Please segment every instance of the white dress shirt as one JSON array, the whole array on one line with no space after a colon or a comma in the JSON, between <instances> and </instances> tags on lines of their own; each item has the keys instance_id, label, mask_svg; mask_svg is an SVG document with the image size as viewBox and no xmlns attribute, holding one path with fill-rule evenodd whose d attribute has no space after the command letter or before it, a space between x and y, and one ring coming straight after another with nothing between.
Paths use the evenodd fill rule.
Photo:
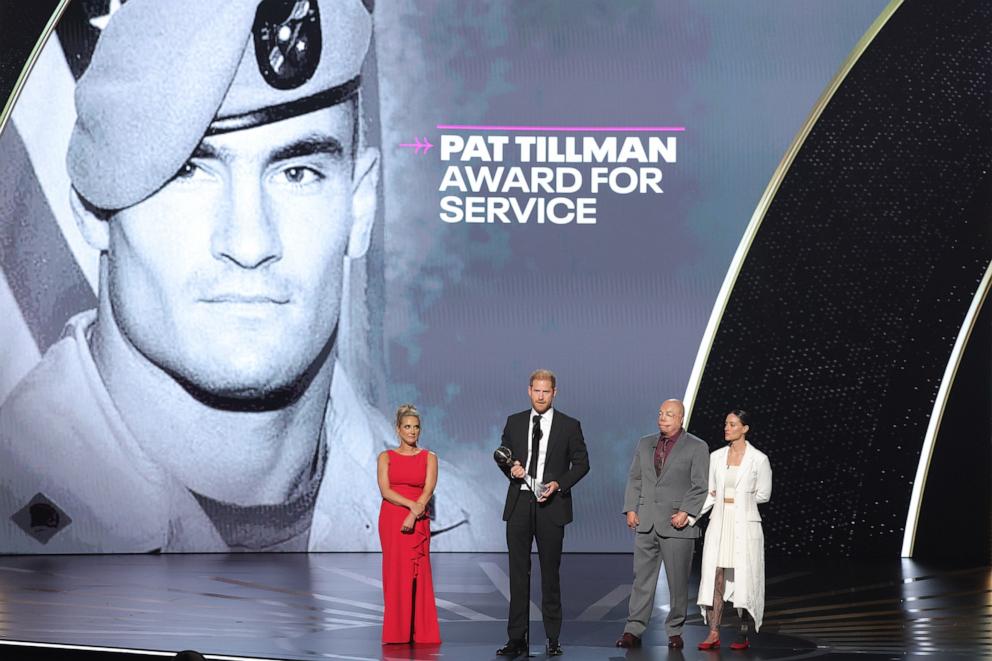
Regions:
<instances>
[{"instance_id":1,"label":"white dress shirt","mask_svg":"<svg viewBox=\"0 0 992 661\"><path fill-rule=\"evenodd\" d=\"M527 442L528 446L528 457L526 465L524 466L525 470L529 475L529 467L534 459L531 455L530 451L533 435L534 416L541 415L540 423L542 434L539 444L539 449L537 459L537 470L536 474L538 483L542 481L545 465L548 444L554 411L553 408L549 408L543 415L539 414L532 408L529 416ZM521 485L521 489L529 490L525 479L525 483Z\"/></svg>"}]
</instances>

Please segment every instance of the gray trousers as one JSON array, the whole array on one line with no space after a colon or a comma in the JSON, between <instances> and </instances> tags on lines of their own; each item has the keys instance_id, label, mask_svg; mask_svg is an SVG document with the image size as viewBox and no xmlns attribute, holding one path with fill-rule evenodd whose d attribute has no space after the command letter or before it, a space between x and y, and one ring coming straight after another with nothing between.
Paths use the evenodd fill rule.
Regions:
<instances>
[{"instance_id":1,"label":"gray trousers","mask_svg":"<svg viewBox=\"0 0 992 661\"><path fill-rule=\"evenodd\" d=\"M668 636L680 635L687 615L689 578L696 539L658 536L653 530L647 533L637 533L635 537L634 560L634 581L629 602L629 614L624 631L641 637L646 629L653 610L656 587L661 565L664 564L669 589L670 610L665 623Z\"/></svg>"}]
</instances>

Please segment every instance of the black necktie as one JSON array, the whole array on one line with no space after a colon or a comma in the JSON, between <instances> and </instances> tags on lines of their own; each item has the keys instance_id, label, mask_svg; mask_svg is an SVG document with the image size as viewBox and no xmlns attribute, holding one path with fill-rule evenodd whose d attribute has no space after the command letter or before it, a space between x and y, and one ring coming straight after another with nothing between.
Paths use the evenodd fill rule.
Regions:
<instances>
[{"instance_id":1,"label":"black necktie","mask_svg":"<svg viewBox=\"0 0 992 661\"><path fill-rule=\"evenodd\" d=\"M534 415L533 419L532 438L530 457L530 464L528 468L528 474L533 478L537 478L537 469L540 441L543 434L540 424L541 419L541 415Z\"/></svg>"}]
</instances>

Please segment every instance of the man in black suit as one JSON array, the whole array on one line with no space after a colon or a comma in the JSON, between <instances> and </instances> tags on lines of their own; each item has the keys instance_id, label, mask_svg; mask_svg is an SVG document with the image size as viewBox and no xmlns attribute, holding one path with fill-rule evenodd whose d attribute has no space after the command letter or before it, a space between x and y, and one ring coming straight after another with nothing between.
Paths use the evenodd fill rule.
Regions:
<instances>
[{"instance_id":1,"label":"man in black suit","mask_svg":"<svg viewBox=\"0 0 992 661\"><path fill-rule=\"evenodd\" d=\"M588 456L579 421L551 408L557 390L555 374L547 370L538 370L532 373L528 390L532 408L508 417L502 436L502 445L510 449L515 460L511 468L500 467L510 480L503 514L509 555L510 600L508 622L508 642L496 652L504 657L528 654L529 593L532 540L536 537L542 577L542 612L549 656L562 655L559 641L562 619L559 572L565 525L573 521L571 489L589 470ZM540 493L535 494L530 485L545 485Z\"/></svg>"}]
</instances>

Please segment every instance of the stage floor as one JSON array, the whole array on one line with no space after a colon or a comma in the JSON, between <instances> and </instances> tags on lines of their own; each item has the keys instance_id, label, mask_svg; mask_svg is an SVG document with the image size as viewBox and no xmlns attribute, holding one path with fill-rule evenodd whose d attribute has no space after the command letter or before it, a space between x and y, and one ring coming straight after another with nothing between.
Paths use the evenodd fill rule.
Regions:
<instances>
[{"instance_id":1,"label":"stage floor","mask_svg":"<svg viewBox=\"0 0 992 661\"><path fill-rule=\"evenodd\" d=\"M489 659L506 638L505 623L508 594L505 554L436 554L432 556L443 642L439 647L381 646L381 615L380 554L301 554L54 556L0 556L0 659L66 658L126 658L108 651L86 654L10 645L11 640L169 652L192 648L209 655L277 659ZM567 659L693 659L906 658L971 659L992 657L992 568L940 568L904 560L881 563L768 561L766 622L749 652L698 652L694 646L707 634L695 607L691 608L685 651L667 650L663 624L667 611L667 588L662 571L655 614L642 651L626 654L612 645L623 629L632 574L630 555L573 554L564 556L562 568L564 623L562 641ZM543 631L537 606L532 606L532 652L543 657ZM539 603L539 578L535 556L533 599ZM698 576L692 582L690 603L694 603ZM151 652L137 658L168 658ZM724 638L733 639L728 621Z\"/></svg>"}]
</instances>

